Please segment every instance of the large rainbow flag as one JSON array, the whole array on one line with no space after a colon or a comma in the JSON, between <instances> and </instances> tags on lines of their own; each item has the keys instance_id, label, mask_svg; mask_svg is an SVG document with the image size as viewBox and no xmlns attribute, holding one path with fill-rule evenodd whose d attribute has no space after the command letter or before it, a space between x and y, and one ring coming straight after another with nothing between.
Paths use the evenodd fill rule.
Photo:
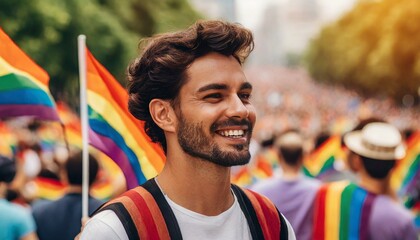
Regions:
<instances>
[{"instance_id":1,"label":"large rainbow flag","mask_svg":"<svg viewBox=\"0 0 420 240\"><path fill-rule=\"evenodd\" d=\"M328 139L320 146L311 153L308 157L304 159L303 170L306 175L312 177L318 177L326 173L330 170L332 170L334 166L334 162L341 153L341 141L339 135L333 135Z\"/></svg>"},{"instance_id":2,"label":"large rainbow flag","mask_svg":"<svg viewBox=\"0 0 420 240\"><path fill-rule=\"evenodd\" d=\"M393 190L397 192L398 195L402 200L405 206L412 211L415 217L415 224L418 230L420 227L420 202L412 196L418 194L418 184L420 184L420 131L416 131L410 136L406 140L406 156L402 159L397 162L397 165L392 173L391 180L391 186Z\"/></svg>"},{"instance_id":3,"label":"large rainbow flag","mask_svg":"<svg viewBox=\"0 0 420 240\"><path fill-rule=\"evenodd\" d=\"M0 28L0 118L4 118L20 116L31 116L43 120L59 120L55 107L55 103L49 91L49 78L48 74L22 51Z\"/></svg>"},{"instance_id":4,"label":"large rainbow flag","mask_svg":"<svg viewBox=\"0 0 420 240\"><path fill-rule=\"evenodd\" d=\"M338 239L342 240L351 239L369 239L367 227L373 203L376 195L368 192L354 184L347 181L339 181L322 186L317 195L314 205L314 214L313 239L322 240L334 240Z\"/></svg>"},{"instance_id":5,"label":"large rainbow flag","mask_svg":"<svg viewBox=\"0 0 420 240\"><path fill-rule=\"evenodd\" d=\"M89 121L90 130L89 137L90 144L103 152L116 162L123 172L125 176L128 190L135 187L158 174L164 166L165 157L163 151L159 145L152 143L150 139L144 131L143 127L144 123L138 120L128 112L128 93L118 82L94 57L87 49L87 97Z\"/></svg>"},{"instance_id":6,"label":"large rainbow flag","mask_svg":"<svg viewBox=\"0 0 420 240\"><path fill-rule=\"evenodd\" d=\"M94 148L90 146L89 152L97 158L101 167L99 170L98 175L96 180L90 188L90 193L93 197L104 200L107 200L118 195L123 191L125 191L125 184L120 182L120 178L123 178L122 172L116 164L108 156ZM77 114L72 111L64 102L57 102L57 110L65 131L64 132L65 137L60 136L59 139L65 139L69 147L82 150L81 122ZM63 196L66 192L67 186L59 180L43 177L38 177L33 181L35 188L35 196L38 198L50 200L55 200ZM62 128L61 133L63 134Z\"/></svg>"}]
</instances>

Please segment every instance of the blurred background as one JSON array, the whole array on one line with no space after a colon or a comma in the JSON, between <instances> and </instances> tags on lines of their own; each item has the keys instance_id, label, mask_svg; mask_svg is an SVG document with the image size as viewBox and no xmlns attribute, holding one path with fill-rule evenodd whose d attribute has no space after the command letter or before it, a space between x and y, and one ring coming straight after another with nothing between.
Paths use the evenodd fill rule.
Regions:
<instances>
[{"instance_id":1,"label":"blurred background","mask_svg":"<svg viewBox=\"0 0 420 240\"><path fill-rule=\"evenodd\" d=\"M256 143L263 147L268 146L275 135L287 128L299 128L308 140L308 150L317 135L326 131L331 135L340 136L356 125L358 121L371 117L382 118L394 124L402 131L417 131L420 124L420 0L344 0L338 1L316 0L116 0L12 0L0 1L0 26L17 44L25 52L47 71L50 77L50 90L57 103L59 113L67 131L75 131L66 141L71 145L74 138L80 148L80 124L78 119L79 95L77 48L77 36L84 33L87 37L87 45L99 62L103 64L122 85L126 85L125 73L127 65L138 55L138 45L140 40L161 32L174 31L185 28L199 19L221 19L239 23L252 30L255 36L255 49L244 66L248 78L255 86L252 100L257 110L258 118L254 135ZM51 162L64 157L58 156L64 145L61 126L51 127L54 123L46 124L29 120L12 119L1 124L1 131L4 138L0 145L1 154L13 157L19 151L37 143L37 151L43 154L41 162ZM103 187L97 191L105 198L109 197L113 189ZM118 176L111 160L104 160L114 176ZM106 181L115 183L115 178ZM31 174L37 176L39 170ZM54 172L54 167L48 167Z\"/></svg>"},{"instance_id":2,"label":"blurred background","mask_svg":"<svg viewBox=\"0 0 420 240\"><path fill-rule=\"evenodd\" d=\"M257 86L253 98L258 110L259 121L256 129L257 135L265 136L265 130L278 131L291 126L299 127L311 135L323 128L339 132L350 128L359 118L375 114L384 117L402 129L419 127L420 76L420 2L415 0L396 1L392 0L368 1L344 0L340 1L312 0L169 0L162 1L144 0L60 0L16 1L0 1L0 25L9 36L51 76L50 89L56 101L64 101L77 111L78 101L77 34L86 34L88 46L101 63L125 86L125 67L138 55L138 41L156 33L184 28L198 19L222 19L240 23L252 30L255 35L256 47L245 66L249 79Z\"/></svg>"},{"instance_id":3,"label":"blurred background","mask_svg":"<svg viewBox=\"0 0 420 240\"><path fill-rule=\"evenodd\" d=\"M244 65L245 73L254 86L252 101L257 111L257 121L251 144L252 162L244 167L232 168L232 182L242 186L249 186L262 179L274 176L278 170L278 156L273 150L273 140L277 134L288 128L298 128L305 136L305 152L311 153L304 162L304 174L326 181L336 172L346 173L341 137L362 120L374 117L394 124L403 133L409 154L401 161L391 180L392 186L404 204L416 214L416 226L420 228L420 0L155 0L0 0L0 27L23 51L49 73L49 88L56 102L61 122L45 122L27 118L13 118L0 120L0 155L16 159L18 172L6 195L7 199L28 207L40 200L54 201L64 195L67 187L60 178L60 172L68 157L68 146L81 149L81 129L79 117L79 90L77 38L80 33L86 35L88 48L122 85L126 85L125 73L127 65L137 57L139 41L158 33L183 29L200 19L221 19L239 23L252 30L255 38L255 48ZM101 166L96 182L91 189L91 195L105 201L128 189L123 174L114 161L98 150L89 149L99 160ZM327 139L318 150L316 141L319 136Z\"/></svg>"}]
</instances>

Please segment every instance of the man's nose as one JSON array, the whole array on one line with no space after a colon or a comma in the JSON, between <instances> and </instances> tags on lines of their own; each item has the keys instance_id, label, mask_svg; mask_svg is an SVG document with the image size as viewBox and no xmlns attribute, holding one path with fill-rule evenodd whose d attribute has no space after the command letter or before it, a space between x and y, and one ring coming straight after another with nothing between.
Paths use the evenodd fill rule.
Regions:
<instances>
[{"instance_id":1,"label":"man's nose","mask_svg":"<svg viewBox=\"0 0 420 240\"><path fill-rule=\"evenodd\" d=\"M229 105L227 111L227 116L232 118L236 118L243 119L248 117L249 115L249 110L247 107L238 96L234 96L236 97L232 97L231 102L230 100Z\"/></svg>"}]
</instances>

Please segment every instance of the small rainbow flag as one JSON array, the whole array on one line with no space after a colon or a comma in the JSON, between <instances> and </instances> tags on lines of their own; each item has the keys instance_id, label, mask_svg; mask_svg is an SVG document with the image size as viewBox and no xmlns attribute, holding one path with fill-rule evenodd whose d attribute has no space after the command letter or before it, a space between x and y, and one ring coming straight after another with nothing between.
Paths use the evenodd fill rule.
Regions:
<instances>
[{"instance_id":1,"label":"small rainbow flag","mask_svg":"<svg viewBox=\"0 0 420 240\"><path fill-rule=\"evenodd\" d=\"M303 170L306 175L312 177L318 177L326 173L333 168L334 162L338 155L340 154L341 148L340 136L334 135L328 139L320 146L311 153L308 157L304 159Z\"/></svg>"},{"instance_id":2,"label":"small rainbow flag","mask_svg":"<svg viewBox=\"0 0 420 240\"><path fill-rule=\"evenodd\" d=\"M50 120L59 121L55 106L54 100L49 91L49 77L47 73L24 53L0 28L0 118L4 118L22 116L29 116L43 120Z\"/></svg>"},{"instance_id":3,"label":"small rainbow flag","mask_svg":"<svg viewBox=\"0 0 420 240\"><path fill-rule=\"evenodd\" d=\"M165 159L163 151L159 145L152 142L143 129L144 123L135 118L128 110L128 93L118 82L94 57L87 49L87 98L90 130L89 135L90 144L103 152L116 162L123 172L125 176L128 190L135 187L158 174L164 166Z\"/></svg>"},{"instance_id":4,"label":"small rainbow flag","mask_svg":"<svg viewBox=\"0 0 420 240\"><path fill-rule=\"evenodd\" d=\"M273 168L271 164L264 159L262 158L258 158L256 161L255 167L252 170L254 176L255 174L256 178L261 179L269 178L269 177L273 176Z\"/></svg>"},{"instance_id":5,"label":"small rainbow flag","mask_svg":"<svg viewBox=\"0 0 420 240\"><path fill-rule=\"evenodd\" d=\"M35 194L37 198L48 200L55 200L61 197L65 194L67 187L67 186L60 181L61 180L55 179L42 177L38 177L33 180L33 181L35 188Z\"/></svg>"},{"instance_id":6,"label":"small rainbow flag","mask_svg":"<svg viewBox=\"0 0 420 240\"><path fill-rule=\"evenodd\" d=\"M0 155L3 155L12 158L14 157L14 150L17 144L17 139L15 135L12 131L7 125L6 123L2 122L0 122L0 134L1 138L0 145Z\"/></svg>"},{"instance_id":7,"label":"small rainbow flag","mask_svg":"<svg viewBox=\"0 0 420 240\"><path fill-rule=\"evenodd\" d=\"M414 216L414 223L416 227L417 230L420 231L420 201L418 198L418 196L406 196L404 200L403 199L404 205L407 209L410 209Z\"/></svg>"},{"instance_id":8,"label":"small rainbow flag","mask_svg":"<svg viewBox=\"0 0 420 240\"><path fill-rule=\"evenodd\" d=\"M313 239L322 240L334 240L338 239L342 240L351 239L369 239L367 227L373 203L376 195L368 192L354 184L347 181L340 181L323 185L317 194L314 205L314 216Z\"/></svg>"},{"instance_id":9,"label":"small rainbow flag","mask_svg":"<svg viewBox=\"0 0 420 240\"><path fill-rule=\"evenodd\" d=\"M66 140L69 145L77 148L82 150L81 122L77 114L72 111L64 102L57 102L57 110L62 123L64 127L65 137Z\"/></svg>"},{"instance_id":10,"label":"small rainbow flag","mask_svg":"<svg viewBox=\"0 0 420 240\"><path fill-rule=\"evenodd\" d=\"M253 175L247 166L241 166L239 170L234 174L232 175L231 179L232 183L242 187L246 187L251 185L255 183L256 181L255 177Z\"/></svg>"}]
</instances>

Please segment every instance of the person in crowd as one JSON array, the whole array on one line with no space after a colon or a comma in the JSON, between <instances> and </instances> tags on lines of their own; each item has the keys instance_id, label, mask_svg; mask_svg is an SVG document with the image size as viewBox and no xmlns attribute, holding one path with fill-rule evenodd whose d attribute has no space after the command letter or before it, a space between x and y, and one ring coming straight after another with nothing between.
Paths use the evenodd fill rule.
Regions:
<instances>
[{"instance_id":1,"label":"person in crowd","mask_svg":"<svg viewBox=\"0 0 420 240\"><path fill-rule=\"evenodd\" d=\"M143 50L142 55L129 66L128 73L129 110L138 119L144 121L144 129L152 141L160 143L166 155L166 162L162 171L144 184L128 191L121 196L108 202L88 221L80 235L80 239L260 239L294 239L293 229L284 217L266 197L231 184L231 166L247 164L250 158L249 146L252 132L256 119L256 112L251 102L252 86L245 76L242 65L254 46L252 33L241 25L215 20L200 20L186 30L158 35L150 39Z\"/></svg>"},{"instance_id":2,"label":"person in crowd","mask_svg":"<svg viewBox=\"0 0 420 240\"><path fill-rule=\"evenodd\" d=\"M37 234L41 240L54 240L58 239L67 240L74 239L81 229L82 209L82 183L83 179L82 168L83 163L82 152L73 153L64 164L64 168L61 175L61 179L68 185L67 190L65 195L57 200L53 201L49 201L40 203L33 205L33 214L37 227ZM91 154L89 157L89 186L95 181L99 166L98 161ZM89 195L88 202L88 209L90 214L103 204L103 201L94 198Z\"/></svg>"},{"instance_id":3,"label":"person in crowd","mask_svg":"<svg viewBox=\"0 0 420 240\"><path fill-rule=\"evenodd\" d=\"M401 135L398 129L392 125L384 122L372 122L367 124L360 130L351 131L344 136L344 142L346 146L352 153L352 167L358 176L358 183L352 183L341 181L323 185L317 195L315 203L315 212L313 234L313 239L352 239L395 240L400 239L415 240L417 237L412 215L389 193L389 179L391 171L398 160L404 157L405 153Z\"/></svg>"},{"instance_id":4,"label":"person in crowd","mask_svg":"<svg viewBox=\"0 0 420 240\"><path fill-rule=\"evenodd\" d=\"M14 178L16 173L16 166L14 161L4 156L0 156L0 239L5 240L13 240L17 239L24 240L29 240L38 239L36 233L36 226L34 220L29 211L21 206L12 203L6 200L5 197L8 188L8 184L10 184Z\"/></svg>"},{"instance_id":5,"label":"person in crowd","mask_svg":"<svg viewBox=\"0 0 420 240\"><path fill-rule=\"evenodd\" d=\"M283 174L258 182L249 188L268 197L289 220L296 234L296 238L304 240L311 239L313 218L313 204L315 196L321 184L319 180L307 177L302 174L302 169L304 154L304 150L303 146L304 142L300 133L296 130L291 129L285 131L275 139L274 146L277 152L279 164Z\"/></svg>"},{"instance_id":6,"label":"person in crowd","mask_svg":"<svg viewBox=\"0 0 420 240\"><path fill-rule=\"evenodd\" d=\"M334 170L329 174L322 179L323 182L333 182L345 180L348 180L352 182L358 182L358 177L356 173L356 170L353 165L353 159L357 156L347 148L344 142L344 137L347 132L355 131L359 131L363 129L363 127L370 123L377 122L386 122L384 119L377 116L368 116L370 117L365 117L358 120L355 126L350 130L342 134L340 140L340 146L341 150L340 159L336 159L334 163Z\"/></svg>"}]
</instances>

